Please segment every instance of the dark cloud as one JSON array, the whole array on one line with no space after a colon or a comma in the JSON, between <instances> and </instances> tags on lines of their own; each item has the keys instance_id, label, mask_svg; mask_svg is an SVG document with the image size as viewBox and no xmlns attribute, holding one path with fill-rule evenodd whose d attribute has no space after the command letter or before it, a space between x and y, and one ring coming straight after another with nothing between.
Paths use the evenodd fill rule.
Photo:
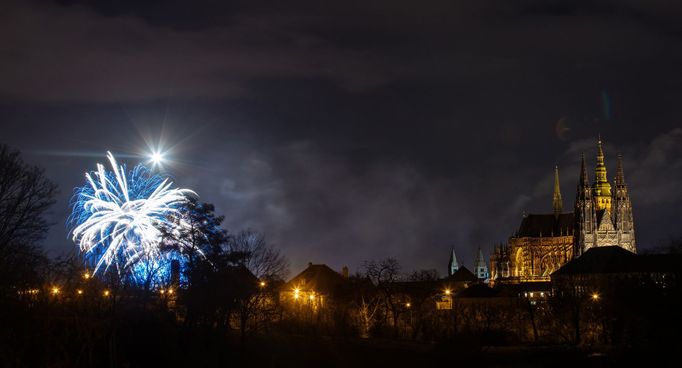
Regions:
<instances>
[{"instance_id":1,"label":"dark cloud","mask_svg":"<svg viewBox=\"0 0 682 368\"><path fill-rule=\"evenodd\" d=\"M357 268L364 259L396 256L408 267L444 268L452 245L469 266L479 246L486 250L515 231L523 212L545 212L551 209L552 167L560 165L565 208L571 208L581 151L592 165L597 133L604 135L610 174L614 174L616 153L623 153L634 204L639 246L647 249L668 236L680 236L676 209L680 204L680 132L682 89L680 7L665 1L434 1L418 5L412 1L378 0L357 2L145 1L11 1L0 12L0 140L22 149L30 161L42 165L62 189L47 247L56 253L70 248L63 225L71 189L82 182L82 172L102 160L105 150L137 154L162 135L176 162L170 167L178 185L197 189L203 200L216 203L230 231L250 227L267 232L269 240L283 248L296 269L310 261Z\"/></svg>"}]
</instances>

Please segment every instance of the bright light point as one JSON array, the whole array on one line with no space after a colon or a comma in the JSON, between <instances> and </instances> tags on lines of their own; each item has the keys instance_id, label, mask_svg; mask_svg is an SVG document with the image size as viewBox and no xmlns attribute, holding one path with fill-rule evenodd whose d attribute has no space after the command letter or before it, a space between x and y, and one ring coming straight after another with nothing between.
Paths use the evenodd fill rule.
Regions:
<instances>
[{"instance_id":1,"label":"bright light point","mask_svg":"<svg viewBox=\"0 0 682 368\"><path fill-rule=\"evenodd\" d=\"M168 289L168 294L173 294L174 290L173 292L173 289Z\"/></svg>"},{"instance_id":2,"label":"bright light point","mask_svg":"<svg viewBox=\"0 0 682 368\"><path fill-rule=\"evenodd\" d=\"M266 285L264 281L261 281L260 284L261 287L264 287Z\"/></svg>"},{"instance_id":3,"label":"bright light point","mask_svg":"<svg viewBox=\"0 0 682 368\"><path fill-rule=\"evenodd\" d=\"M310 300L313 300L314 299L314 295L311 294L309 297Z\"/></svg>"},{"instance_id":4,"label":"bright light point","mask_svg":"<svg viewBox=\"0 0 682 368\"><path fill-rule=\"evenodd\" d=\"M448 289L446 289L445 292L446 295L450 295L451 293L452 292Z\"/></svg>"},{"instance_id":5,"label":"bright light point","mask_svg":"<svg viewBox=\"0 0 682 368\"><path fill-rule=\"evenodd\" d=\"M162 153L160 152L153 152L151 155L150 160L153 165L159 165L164 161L164 157Z\"/></svg>"},{"instance_id":6,"label":"bright light point","mask_svg":"<svg viewBox=\"0 0 682 368\"><path fill-rule=\"evenodd\" d=\"M82 295L83 293L83 291L79 289L78 288L77 293L78 295Z\"/></svg>"},{"instance_id":7,"label":"bright light point","mask_svg":"<svg viewBox=\"0 0 682 368\"><path fill-rule=\"evenodd\" d=\"M164 288L163 290L162 288L160 291L161 294L164 294L165 292Z\"/></svg>"},{"instance_id":8,"label":"bright light point","mask_svg":"<svg viewBox=\"0 0 682 368\"><path fill-rule=\"evenodd\" d=\"M591 296L594 301L595 299L595 301L599 299L600 297L598 293L593 293L595 294L591 294L593 295Z\"/></svg>"},{"instance_id":9,"label":"bright light point","mask_svg":"<svg viewBox=\"0 0 682 368\"><path fill-rule=\"evenodd\" d=\"M58 294L60 292L59 288L55 287L53 287L51 291L53 292L51 293L55 295Z\"/></svg>"},{"instance_id":10,"label":"bright light point","mask_svg":"<svg viewBox=\"0 0 682 368\"><path fill-rule=\"evenodd\" d=\"M107 297L111 294L110 293L108 290L105 290L103 293L104 296Z\"/></svg>"},{"instance_id":11,"label":"bright light point","mask_svg":"<svg viewBox=\"0 0 682 368\"><path fill-rule=\"evenodd\" d=\"M411 307L411 303L406 303L406 307L409 308Z\"/></svg>"}]
</instances>

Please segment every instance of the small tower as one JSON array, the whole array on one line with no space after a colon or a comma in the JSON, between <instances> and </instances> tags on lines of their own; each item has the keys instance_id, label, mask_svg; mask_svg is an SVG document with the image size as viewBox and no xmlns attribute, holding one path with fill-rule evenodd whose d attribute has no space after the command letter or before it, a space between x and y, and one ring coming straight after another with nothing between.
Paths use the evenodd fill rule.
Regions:
<instances>
[{"instance_id":1,"label":"small tower","mask_svg":"<svg viewBox=\"0 0 682 368\"><path fill-rule=\"evenodd\" d=\"M479 248L477 257L475 263L474 269L474 273L479 280L486 282L488 282L489 276L488 268L481 249Z\"/></svg>"},{"instance_id":2,"label":"small tower","mask_svg":"<svg viewBox=\"0 0 682 368\"><path fill-rule=\"evenodd\" d=\"M454 248L454 246L451 251L451 253L448 265L448 275L450 276L454 274L459 268Z\"/></svg>"},{"instance_id":3,"label":"small tower","mask_svg":"<svg viewBox=\"0 0 682 368\"><path fill-rule=\"evenodd\" d=\"M563 204L562 199L559 182L559 172L558 167L559 166L555 165L554 181L553 204L553 212L556 220L558 219L562 212L563 208Z\"/></svg>"}]
</instances>

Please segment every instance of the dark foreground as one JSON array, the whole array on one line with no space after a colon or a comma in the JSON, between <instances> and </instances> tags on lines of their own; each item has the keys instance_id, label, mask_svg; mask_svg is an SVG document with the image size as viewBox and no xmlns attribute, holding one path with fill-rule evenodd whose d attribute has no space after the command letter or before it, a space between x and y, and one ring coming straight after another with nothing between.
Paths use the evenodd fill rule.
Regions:
<instances>
[{"instance_id":1,"label":"dark foreground","mask_svg":"<svg viewBox=\"0 0 682 368\"><path fill-rule=\"evenodd\" d=\"M243 343L238 334L222 333L212 330L169 328L162 318L146 316L138 319L133 318L110 325L90 326L85 330L53 320L31 321L19 331L3 326L0 350L2 367L254 367L429 367L452 366L488 367L596 367L631 366L636 363L642 363L651 357L662 362L663 356L655 352L623 351L589 347L551 346L486 346L479 343L475 337L460 336L454 339L437 343L423 343L391 339L366 339L322 336L314 333L304 335L284 333L280 331L250 336ZM10 325L21 326L20 315Z\"/></svg>"}]
</instances>

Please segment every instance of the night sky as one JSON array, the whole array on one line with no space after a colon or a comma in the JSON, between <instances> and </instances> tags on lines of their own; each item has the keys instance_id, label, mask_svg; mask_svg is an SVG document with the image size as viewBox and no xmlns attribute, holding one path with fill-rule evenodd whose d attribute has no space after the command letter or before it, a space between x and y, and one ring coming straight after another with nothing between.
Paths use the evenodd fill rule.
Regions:
<instances>
[{"instance_id":1,"label":"night sky","mask_svg":"<svg viewBox=\"0 0 682 368\"><path fill-rule=\"evenodd\" d=\"M610 179L615 175L616 154L622 153L633 202L638 249L646 251L681 235L682 171L682 7L678 1L651 0L575 1L410 1L394 0L330 1L23 1L5 0L0 7L0 141L23 151L25 161L42 166L61 191L52 215L54 224L44 245L55 256L75 248L64 227L72 190L110 149L131 166L146 159L141 156L160 143L171 161L166 167L178 186L194 189L204 201L214 203L230 231L250 228L266 232L269 243L283 249L295 274L310 261L358 270L364 260L395 256L407 270L435 267L444 275L450 248L454 246L461 261L470 268L478 246L487 252L517 229L523 212L550 213L553 167L559 164L565 211L573 208L580 153L586 153L592 181L598 133L604 140Z\"/></svg>"}]
</instances>

